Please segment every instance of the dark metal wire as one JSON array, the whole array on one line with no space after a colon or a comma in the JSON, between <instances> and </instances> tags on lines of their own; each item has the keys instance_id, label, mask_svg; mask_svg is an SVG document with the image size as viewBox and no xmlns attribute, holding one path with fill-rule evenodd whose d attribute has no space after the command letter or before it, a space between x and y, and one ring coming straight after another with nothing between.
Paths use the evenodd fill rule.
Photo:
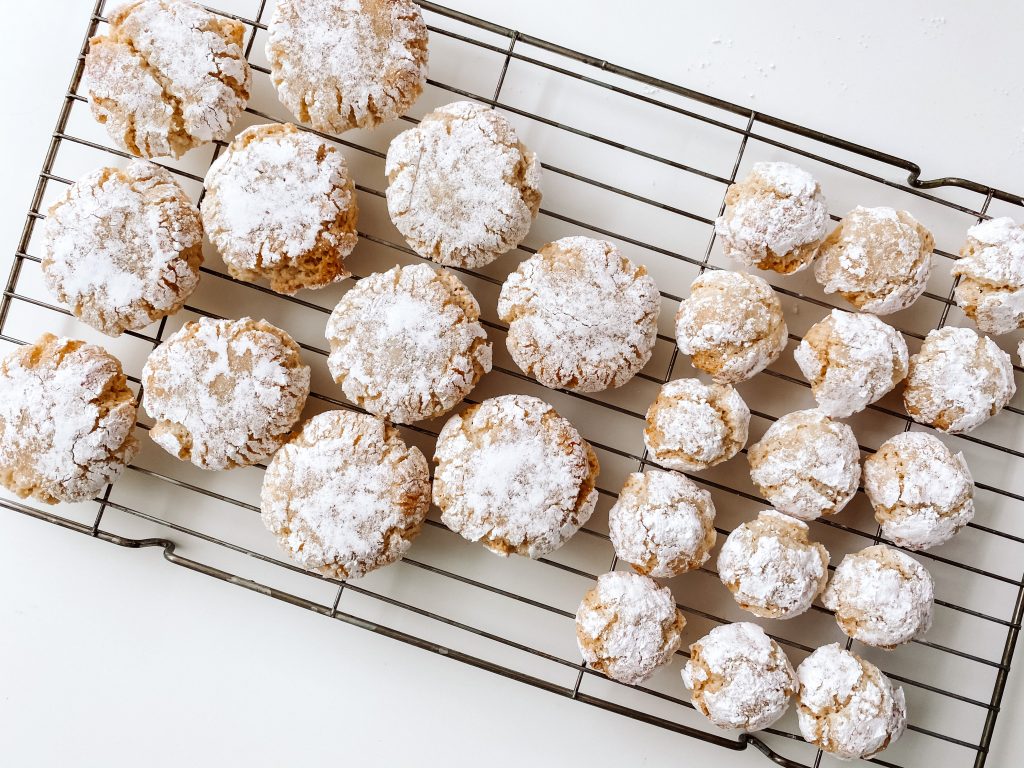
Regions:
<instances>
[{"instance_id":1,"label":"dark metal wire","mask_svg":"<svg viewBox=\"0 0 1024 768\"><path fill-rule=\"evenodd\" d=\"M442 18L508 39L504 48L431 23L430 32L503 56L501 71L493 94L489 97L432 80L427 81L438 89L486 103L509 113L721 185L723 191L735 179L749 140L767 144L982 219L993 199L1024 206L1021 196L958 177L923 180L915 163L648 76L432 3L420 2L424 9ZM752 734L731 738L682 724L581 691L584 676L599 676L579 661L571 661L361 586L307 573L295 565L113 501L109 485L97 499L98 509L91 526L16 502L0 500L0 506L118 545L133 548L160 547L169 562L551 692L737 751L752 746L780 765L803 768ZM512 61L547 70L740 136L740 142L729 177L722 177L678 161L500 102L502 88ZM1009 619L939 599L937 605L1007 629L999 661L921 639L918 644L997 671L988 702L888 671L892 679L986 712L977 744L913 724L909 730L972 751L976 767L985 762L1024 613L1024 577L1016 578L928 552L914 554L1016 589L1016 597ZM133 540L104 530L100 523L109 508L266 563L336 585L332 605L321 604L175 554L175 543L166 538ZM574 686L564 686L359 617L338 608L344 589L578 672ZM72 181L52 173L60 142L70 142L126 159L128 154L66 132L73 104L86 101L79 93L88 39L103 21L103 0L97 0L31 200L26 220L0 306L0 341L26 343L3 332L15 301L69 316L66 309L17 292L23 264L40 260L28 252L36 223L45 216L40 207L48 183L68 184ZM709 263L714 243L713 227L701 260L550 210L542 209L544 216L705 269L719 268ZM546 171L710 227L713 219L546 162ZM906 172L906 182L898 182L754 130L763 126ZM420 569L567 619L572 615L558 607L407 557L401 566ZM721 120L567 68L572 61L724 112ZM259 512L255 505L142 467L132 466L134 473L252 512ZM267 288L245 283L205 265L204 274L247 287L325 314L329 309L299 298L280 296ZM924 191L956 187L984 197L977 210ZM267 0L261 0L254 19L224 13L250 27L245 52L250 55L257 33L266 29L263 17ZM639 455L591 440L595 448L637 463L639 469L655 465L645 450ZM567 392L563 394L641 420L645 415L589 395ZM643 373L640 378L659 385L672 377L678 353L671 336L658 335L673 347L666 371L659 377ZM764 505L756 495L694 475L695 482ZM1024 452L970 435L960 438L1016 458L1024 458ZM836 521L820 519L819 523L853 535L881 541L880 532L870 533ZM1023 545L1024 537L972 522L972 530ZM382 159L380 151L299 126L349 148ZM691 702L642 686L634 687L646 695L692 709ZM360 233L361 238L412 256L411 248L368 233ZM1024 497L1007 489L976 482L976 488L1020 503ZM927 292L924 297L943 304L939 327L945 323L953 303L952 289L947 297ZM778 286L781 294L831 310L831 303ZM544 557L539 562L590 580L597 576ZM131 331L130 335L154 346L161 344L167 321L160 322L155 337ZM682 603L680 609L718 624L727 619ZM354 409L353 405L315 391L310 396L336 407ZM559 65L522 51L524 47L559 56ZM909 417L876 404L871 409L911 424ZM497 372L522 381L533 381L518 371L496 365ZM765 372L783 381L807 387L808 383L776 371ZM799 735L770 728L765 733L803 743ZM165 166L173 173L201 184L201 176ZM777 641L805 652L811 647L778 636ZM502 281L477 272L459 270L498 286ZM246 112L267 120L277 119L250 106ZM185 310L199 315L216 316L200 307L186 306ZM357 184L362 193L380 197L384 192ZM725 121L728 114L744 118L745 127ZM411 425L410 430L436 437L434 430ZM326 356L327 350L300 343L309 352ZM607 540L606 534L584 528L581 533ZM616 498L615 491L598 488L603 497ZM1007 408L1015 418L1024 415L1022 408ZM663 292L664 299L678 302L682 297ZM771 421L777 417L754 411L756 417ZM503 324L488 322L487 326L504 333ZM820 764L823 752L816 750L812 765ZM923 334L902 330L908 337L922 339ZM448 531L442 524L427 520L435 529ZM227 145L218 141L213 158ZM942 257L957 258L952 253L936 250ZM711 568L699 570L717 579ZM878 765L895 765L875 758Z\"/></svg>"}]
</instances>

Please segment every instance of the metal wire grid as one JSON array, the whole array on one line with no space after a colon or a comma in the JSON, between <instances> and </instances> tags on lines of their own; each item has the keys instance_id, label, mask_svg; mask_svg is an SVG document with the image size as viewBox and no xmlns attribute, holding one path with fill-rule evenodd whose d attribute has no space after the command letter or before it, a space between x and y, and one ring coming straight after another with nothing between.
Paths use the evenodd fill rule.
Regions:
<instances>
[{"instance_id":1,"label":"metal wire grid","mask_svg":"<svg viewBox=\"0 0 1024 768\"><path fill-rule=\"evenodd\" d=\"M501 57L494 93L486 95L445 82L427 81L441 94L478 100L526 121L633 158L639 158L718 185L717 201L740 171L750 142L804 158L840 173L918 197L944 209L981 219L995 200L1021 207L1021 197L956 177L922 182L915 164L611 65L605 62L424 1L433 38ZM404 599L394 582L340 582L306 573L294 565L228 536L217 536L113 498L110 485L99 498L91 523L63 508L43 510L0 498L7 508L128 548L160 547L171 562L336 619L592 705L735 750L753 746L782 766L820 765L823 754L806 746L792 728L776 727L754 736L711 733L676 685L630 687L608 682L574 658L426 607L427 603ZM932 742L950 748L950 760L984 765L1024 610L1024 579L960 558L929 552L918 554L934 568L947 568L960 579L977 581L982 591L1003 591L1001 611L976 608L967 600L937 599L945 621L977 622L1003 632L993 654L929 640L914 643L935 653L942 667L958 660L979 676L991 674L991 692L988 698L926 681L918 672L902 670L903 656L881 657L880 666L924 701L939 700L967 712L983 714L976 737L960 738L946 728L918 725L912 708L910 729L919 748ZM603 136L500 99L512 64L533 67L553 77L586 85L734 136L739 141L727 174L719 174ZM70 144L127 159L124 153L68 131L72 110L86 100L79 92L87 40L103 21L103 0L97 1L42 168L0 308L0 340L15 345L27 340L7 332L20 306L68 316L67 311L21 289L25 265L40 262L30 251L48 187L73 181L53 172L61 147ZM546 202L541 216L562 226L593 233L688 266L697 273L715 268L713 217L545 161L546 173L703 226L708 236L700 258L562 213ZM523 608L532 617L553 616L565 624L574 614L562 603L469 575L453 561L431 562L416 549L395 571L413 569L436 578L448 589L468 589ZM203 552L235 553L270 567L267 571L293 573L331 587L333 598L316 600L271 584L239 576L242 566L233 570L176 553L171 533L211 546ZM131 471L155 493L195 495L252 513L259 510L239 493L224 493L152 468L134 465ZM340 602L346 593L452 630L460 642L439 643L415 632L373 621ZM471 637L569 671L568 682L560 682L466 650ZM549 392L563 403L633 420L637 432L644 410L611 397ZM569 576L577 597L602 568L580 568L557 554L524 567L542 570L545 579ZM589 421L573 419L600 454L633 470L655 466L644 451L594 439ZM281 297L267 289L234 280L208 263L202 270L211 279L244 289L264 302L284 302L316 313L322 323L329 308L300 298ZM825 535L841 534L856 542L854 548L882 540L879 530L855 525L844 512L839 521L823 519L814 525ZM681 374L673 337L663 332L658 341L672 350L637 378L653 387ZM979 455L1006 457L1015 472L1024 453L1006 441L968 434L959 438ZM765 502L733 479L715 476L692 478L723 496L761 505ZM995 525L972 522L971 533L995 540L1019 558L1024 537ZM726 611L706 610L695 593L679 605L693 624L727 622ZM162 532L156 537L136 537L112 530L111 512L141 520ZM1019 514L1024 496L1000 483L977 482L985 499L996 498ZM248 17L226 13L248 25L246 56L252 55L257 36L265 29L266 0ZM361 239L407 261L416 257L406 246L371 232L360 232ZM775 288L785 297L824 311L831 303L783 284ZM929 289L925 297L942 303L936 328L948 322L952 305L952 285L943 295ZM165 318L152 333L126 334L152 348L162 342L169 323ZM792 625L781 626L775 638L797 653L810 652L814 646L787 636ZM527 388L533 382L509 365L495 365L503 380ZM608 553L607 533L588 526L573 541L588 540ZM326 136L353 151L381 160L382 151L355 141ZM806 389L806 382L774 367L765 374L778 383ZM910 429L908 417L882 403L869 409ZM458 270L482 286L500 286L501 278L486 272ZM310 394L320 407L353 407L320 390ZM865 168L868 163L907 172L906 183ZM431 425L406 428L414 439L432 440L437 428ZM194 298L184 313L217 316ZM425 535L455 537L432 518ZM201 184L203 175L171 166L180 178ZM599 490L606 505L617 496L607 479ZM260 121L278 119L252 105L246 112ZM382 198L383 191L359 184L363 198ZM311 356L327 355L319 346L299 342ZM769 423L777 417L752 407L752 415ZM1003 419L1018 419L1024 411L1012 405ZM501 323L486 321L497 337L505 331ZM923 339L921 330L903 329L909 339ZM676 304L682 297L663 291L665 303ZM826 155L831 149L844 153L842 162ZM956 258L949 250L937 250L941 260ZM873 763L895 767L884 754ZM212 162L226 144L218 143L208 161ZM948 198L925 190L954 191ZM816 605L812 613L828 617L828 612ZM258 77L269 72L253 62ZM505 40L503 45L486 41L485 36ZM964 192L979 203L964 203ZM615 556L603 568L615 569Z\"/></svg>"}]
</instances>

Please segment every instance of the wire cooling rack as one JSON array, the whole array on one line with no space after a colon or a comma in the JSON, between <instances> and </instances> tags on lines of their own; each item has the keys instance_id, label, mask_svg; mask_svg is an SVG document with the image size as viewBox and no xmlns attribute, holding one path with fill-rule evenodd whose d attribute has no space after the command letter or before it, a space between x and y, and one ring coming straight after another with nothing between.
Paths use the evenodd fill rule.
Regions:
<instances>
[{"instance_id":1,"label":"wire cooling rack","mask_svg":"<svg viewBox=\"0 0 1024 768\"><path fill-rule=\"evenodd\" d=\"M431 79L413 114L374 132L347 132L340 143L358 183L361 242L351 261L357 276L418 260L386 219L383 159L390 138L436 106L465 97L501 109L545 163L544 202L527 244L480 271L459 271L479 299L495 349L495 368L473 392L473 402L508 390L538 394L573 421L597 451L602 464L599 511L577 536L547 559L501 559L463 541L432 517L406 560L348 584L303 572L285 559L257 518L262 467L207 474L148 445L128 472L93 502L40 509L0 496L4 507L122 547L159 548L169 562L554 693L734 750L754 747L782 766L816 766L831 759L800 739L792 710L775 727L751 736L717 731L694 711L677 674L686 652L641 686L621 686L585 668L574 645L573 611L596 575L617 566L607 533L607 511L627 474L650 465L641 437L643 415L662 381L695 373L673 345L672 317L682 294L697 273L726 266L712 231L727 185L759 159L794 160L820 178L834 215L860 204L905 207L934 232L938 247L929 289L914 307L890 318L915 352L928 329L967 322L953 303L949 268L968 226L987 215L1021 215L1021 197L958 177L924 181L916 164L683 88L425 1L431 36ZM847 641L821 606L787 622L762 621L797 663L818 644L839 641L877 663L907 691L911 725L905 737L872 762L885 765L984 765L1024 610L1024 413L1019 400L973 434L942 439L966 455L977 481L977 520L945 547L917 555L935 575L937 593L935 626L926 638L887 653ZM654 275L663 291L661 330L653 359L642 374L622 389L593 396L545 390L519 372L504 351L504 329L495 316L496 291L513 266L542 243L577 232L613 240ZM53 304L39 277L39 219L73 179L99 165L126 162L89 115L81 83L87 38L105 28L104 1L97 1L35 190L0 309L0 343L6 348L32 340L44 329L101 343L121 358L135 390L146 355L181 324L198 316L262 316L292 332L315 371L307 415L332 407L350 408L325 372L322 329L345 285L290 298L231 279L210 247L201 285L180 315L115 339L102 337ZM268 12L266 0L224 0L216 10L247 26L246 51L254 70L253 96L238 130L255 123L290 119L273 94L263 53ZM751 442L779 415L814 404L788 353L765 373L738 387L753 412ZM684 647L718 623L751 618L736 607L713 572L714 559L706 567L669 582L689 622ZM748 481L744 456L693 478L713 492L720 538L765 506ZM812 523L813 536L828 546L834 566L844 554L882 539L861 493L837 519ZM833 306L808 274L774 280L790 325L792 344ZM867 453L893 434L912 427L894 394L849 420ZM221 143L164 163L199 202L205 171L225 145ZM429 457L440 421L402 429ZM1014 350L1018 337L998 340Z\"/></svg>"}]
</instances>

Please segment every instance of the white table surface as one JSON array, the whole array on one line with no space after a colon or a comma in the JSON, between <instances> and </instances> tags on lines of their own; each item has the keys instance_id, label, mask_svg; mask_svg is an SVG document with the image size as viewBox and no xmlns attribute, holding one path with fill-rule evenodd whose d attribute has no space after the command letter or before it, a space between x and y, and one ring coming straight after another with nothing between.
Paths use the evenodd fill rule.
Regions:
<instances>
[{"instance_id":1,"label":"white table surface","mask_svg":"<svg viewBox=\"0 0 1024 768\"><path fill-rule=\"evenodd\" d=\"M13 766L229 765L272 766L342 762L363 765L523 765L767 765L753 750L736 755L508 681L159 562L159 552L122 550L4 511L0 513L0 762ZM840 7L811 2L749 3L579 0L537 1L449 0L454 7L658 76L916 160L927 177L957 173L1013 190L1024 189L1024 84L1017 55L1024 5L1013 1L977 3L874 0ZM0 138L6 160L0 192L0 273L5 275L92 0L33 0L5 4L6 51L0 86L5 100ZM1024 739L1013 721L1024 715L1020 668L1010 679L989 765L1010 766Z\"/></svg>"}]
</instances>

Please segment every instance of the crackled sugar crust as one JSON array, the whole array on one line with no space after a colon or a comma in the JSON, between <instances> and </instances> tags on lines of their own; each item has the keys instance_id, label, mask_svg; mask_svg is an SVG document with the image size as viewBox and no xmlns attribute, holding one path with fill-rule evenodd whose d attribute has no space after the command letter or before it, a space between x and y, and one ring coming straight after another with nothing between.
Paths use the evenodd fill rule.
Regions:
<instances>
[{"instance_id":1,"label":"crackled sugar crust","mask_svg":"<svg viewBox=\"0 0 1024 768\"><path fill-rule=\"evenodd\" d=\"M389 216L408 243L420 255L441 264L469 268L483 267L524 240L541 203L540 165L535 156L519 140L512 124L493 110L471 102L463 101L443 106L428 114L419 125L398 135L389 146L385 168L389 183L386 192Z\"/></svg>"},{"instance_id":2,"label":"crackled sugar crust","mask_svg":"<svg viewBox=\"0 0 1024 768\"><path fill-rule=\"evenodd\" d=\"M974 517L973 480L963 453L954 453L935 436L924 432L906 432L894 436L881 445L876 453L865 459L863 471L864 487L884 536L899 546L915 550L922 550L945 543Z\"/></svg>"},{"instance_id":3,"label":"crackled sugar crust","mask_svg":"<svg viewBox=\"0 0 1024 768\"><path fill-rule=\"evenodd\" d=\"M631 565L639 573L661 578L669 578L701 566L709 557L717 537L714 526L715 508L709 493L681 474L651 470L629 475L615 503L609 511L609 535L617 556Z\"/></svg>"},{"instance_id":4,"label":"crackled sugar crust","mask_svg":"<svg viewBox=\"0 0 1024 768\"><path fill-rule=\"evenodd\" d=\"M969 432L982 424L1009 403L1017 389L1010 355L1003 351L988 337L979 335L970 329L946 326L928 333L919 353L911 357L903 398L907 413L916 421L948 433Z\"/></svg>"},{"instance_id":5,"label":"crackled sugar crust","mask_svg":"<svg viewBox=\"0 0 1024 768\"><path fill-rule=\"evenodd\" d=\"M198 211L168 171L145 161L132 161L123 170L110 167L98 169L81 178L50 208L44 224L43 276L49 290L78 318L107 335L117 336L126 330L138 330L179 310L198 284L202 253L203 226Z\"/></svg>"},{"instance_id":6,"label":"crackled sugar crust","mask_svg":"<svg viewBox=\"0 0 1024 768\"><path fill-rule=\"evenodd\" d=\"M323 132L340 133L356 127L369 128L402 115L418 98L426 81L428 31L418 6L408 0L277 0L268 28L266 53L279 99L297 119Z\"/></svg>"},{"instance_id":7,"label":"crackled sugar crust","mask_svg":"<svg viewBox=\"0 0 1024 768\"><path fill-rule=\"evenodd\" d=\"M693 366L707 373L718 383L735 383L751 378L779 357L788 340L788 332L780 302L768 283L759 277L743 273L717 270L706 272L691 283L690 295L680 303L675 319L676 341L681 352L690 355Z\"/></svg>"},{"instance_id":8,"label":"crackled sugar crust","mask_svg":"<svg viewBox=\"0 0 1024 768\"><path fill-rule=\"evenodd\" d=\"M815 277L826 293L838 293L861 311L884 315L907 308L917 300L925 289L930 272L933 243L933 236L908 213L887 207L866 208L858 206L846 216L821 245L815 267Z\"/></svg>"},{"instance_id":9,"label":"crackled sugar crust","mask_svg":"<svg viewBox=\"0 0 1024 768\"><path fill-rule=\"evenodd\" d=\"M760 617L785 619L804 613L826 586L828 575L829 553L820 543L809 541L807 523L773 510L766 510L759 513L757 518L735 528L726 539L719 553L717 564L720 579L729 590L740 607Z\"/></svg>"},{"instance_id":10,"label":"crackled sugar crust","mask_svg":"<svg viewBox=\"0 0 1024 768\"><path fill-rule=\"evenodd\" d=\"M699 471L721 463L731 458L746 444L750 417L749 408L730 384L705 384L694 377L668 382L661 387L657 397L647 411L644 435L645 444L657 463L669 468L684 471Z\"/></svg>"},{"instance_id":11,"label":"crackled sugar crust","mask_svg":"<svg viewBox=\"0 0 1024 768\"><path fill-rule=\"evenodd\" d=\"M827 204L817 181L807 172L792 164L781 162L760 162L754 164L747 178L730 186L726 195L724 213L716 221L715 228L727 255L747 265L784 274L795 273L809 266L826 234L829 220Z\"/></svg>"},{"instance_id":12,"label":"crackled sugar crust","mask_svg":"<svg viewBox=\"0 0 1024 768\"><path fill-rule=\"evenodd\" d=\"M288 438L309 393L310 368L301 361L299 347L287 333L264 321L247 318L228 320L204 318L185 325L151 353L143 369L144 409L156 422L149 434L152 440L178 459L189 460L199 468L215 470L254 464L268 459Z\"/></svg>"},{"instance_id":13,"label":"crackled sugar crust","mask_svg":"<svg viewBox=\"0 0 1024 768\"><path fill-rule=\"evenodd\" d=\"M46 503L73 502L90 499L108 483L113 482L136 455L140 445L134 434L137 405L118 360L98 346L45 333L35 343L17 348L0 361L0 483L23 499L30 496Z\"/></svg>"},{"instance_id":14,"label":"crackled sugar crust","mask_svg":"<svg viewBox=\"0 0 1024 768\"><path fill-rule=\"evenodd\" d=\"M95 118L106 127L113 142L133 155L150 158L168 155L179 157L191 148L226 137L248 101L252 77L243 51L244 24L209 12L189 0L144 0L123 4L109 14L109 33L91 38L85 66L90 105Z\"/></svg>"},{"instance_id":15,"label":"crackled sugar crust","mask_svg":"<svg viewBox=\"0 0 1024 768\"><path fill-rule=\"evenodd\" d=\"M498 314L509 326L506 344L517 366L546 386L590 393L623 385L644 367L652 354L656 340L661 297L653 280L643 266L636 266L611 243L586 237L567 237L546 245L509 275L500 292Z\"/></svg>"},{"instance_id":16,"label":"crackled sugar crust","mask_svg":"<svg viewBox=\"0 0 1024 768\"><path fill-rule=\"evenodd\" d=\"M492 347L479 320L480 308L472 294L453 274L421 263L371 275L361 280L341 298L327 325L326 335L331 351L327 362L332 375L349 399L376 415L402 424L440 416L454 408L491 368Z\"/></svg>"},{"instance_id":17,"label":"crackled sugar crust","mask_svg":"<svg viewBox=\"0 0 1024 768\"><path fill-rule=\"evenodd\" d=\"M354 185L342 153L318 137L288 124L251 126L236 137L210 169L205 180L206 193L201 209L206 230L233 277L250 282L267 280L273 290L290 296L302 288L320 288L350 276L344 262L356 245L358 211Z\"/></svg>"},{"instance_id":18,"label":"crackled sugar crust","mask_svg":"<svg viewBox=\"0 0 1024 768\"><path fill-rule=\"evenodd\" d=\"M819 410L811 409L787 414L772 424L760 441L751 446L748 452L751 478L761 494L778 510L802 520L812 520L822 515L834 515L846 506L856 493L861 474L859 446L852 430L847 424L831 420Z\"/></svg>"},{"instance_id":19,"label":"crackled sugar crust","mask_svg":"<svg viewBox=\"0 0 1024 768\"><path fill-rule=\"evenodd\" d=\"M953 295L957 303L983 332L995 334L1009 333L1024 326L1024 228L1006 216L978 223L968 230L966 242L961 251L961 259L955 262L952 271L953 277L961 277Z\"/></svg>"},{"instance_id":20,"label":"crackled sugar crust","mask_svg":"<svg viewBox=\"0 0 1024 768\"><path fill-rule=\"evenodd\" d=\"M697 709L720 728L737 728L751 731L763 729L775 722L787 711L790 698L798 689L799 683L795 671L779 644L773 640L757 625L749 622L737 622L716 627L708 634L689 646L690 657L681 674L684 684L692 690L692 702Z\"/></svg>"},{"instance_id":21,"label":"crackled sugar crust","mask_svg":"<svg viewBox=\"0 0 1024 768\"><path fill-rule=\"evenodd\" d=\"M470 541L479 541L497 555L521 554L532 558L542 557L562 545L588 520L594 509L598 495L595 485L599 469L597 457L573 426L546 403L527 395L506 395L489 399L452 417L440 432L434 457L436 466L432 500L441 510L441 522Z\"/></svg>"},{"instance_id":22,"label":"crackled sugar crust","mask_svg":"<svg viewBox=\"0 0 1024 768\"><path fill-rule=\"evenodd\" d=\"M891 681L875 666L835 643L818 648L799 665L796 671L800 683L797 714L800 730L805 739L823 750L843 759L866 758L879 753L898 739L904 732L907 719L904 693L901 687L893 687Z\"/></svg>"},{"instance_id":23,"label":"crackled sugar crust","mask_svg":"<svg viewBox=\"0 0 1024 768\"><path fill-rule=\"evenodd\" d=\"M822 605L834 611L837 624L850 637L870 645L887 648L905 643L924 634L931 627L934 590L932 577L922 565L905 553L884 545L877 545L844 556L822 596Z\"/></svg>"},{"instance_id":24,"label":"crackled sugar crust","mask_svg":"<svg viewBox=\"0 0 1024 768\"><path fill-rule=\"evenodd\" d=\"M620 682L635 685L650 677L658 666L668 663L681 644L682 633L686 623L668 587L661 587L649 577L625 571L615 571L598 576L597 585L584 596L576 615L576 628L578 644L583 657L589 666Z\"/></svg>"},{"instance_id":25,"label":"crackled sugar crust","mask_svg":"<svg viewBox=\"0 0 1024 768\"><path fill-rule=\"evenodd\" d=\"M371 415L338 410L320 414L307 421L299 432L275 454L264 476L261 497L261 514L264 523L295 562L306 569L337 579L356 578L400 559L407 552L426 517L430 501L429 469L425 458L417 448L406 446L397 429Z\"/></svg>"}]
</instances>

